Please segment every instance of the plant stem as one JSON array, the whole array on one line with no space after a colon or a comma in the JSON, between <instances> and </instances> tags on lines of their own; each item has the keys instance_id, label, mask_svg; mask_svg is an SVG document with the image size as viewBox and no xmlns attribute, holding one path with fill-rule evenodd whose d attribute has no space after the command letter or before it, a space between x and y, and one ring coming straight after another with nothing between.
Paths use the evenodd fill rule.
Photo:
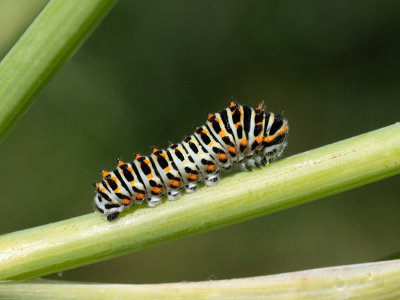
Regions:
<instances>
[{"instance_id":1,"label":"plant stem","mask_svg":"<svg viewBox=\"0 0 400 300\"><path fill-rule=\"evenodd\" d=\"M63 299L67 294L69 299L193 299L260 299L314 299L396 299L400 298L400 260L380 262L316 269L275 275L236 279L199 282L191 282L156 284L105 284L64 282L38 279L40 280L8 282L0 283L0 296L12 298L47 299Z\"/></svg>"},{"instance_id":2,"label":"plant stem","mask_svg":"<svg viewBox=\"0 0 400 300\"><path fill-rule=\"evenodd\" d=\"M113 6L116 0L92 0L88 1L72 0L53 0L49 3L21 37L0 64L0 142L2 141L33 102L34 98L46 85L63 65L75 52Z\"/></svg>"},{"instance_id":3,"label":"plant stem","mask_svg":"<svg viewBox=\"0 0 400 300\"><path fill-rule=\"evenodd\" d=\"M97 212L59 222L0 236L0 279L21 279L44 275L96 262L139 250L169 240L217 228L299 204L321 198L400 173L400 122L396 124L284 159L252 172L241 172L224 179L216 186L200 189L196 194L186 195L176 201L168 201L155 208L135 207L114 222L106 222Z\"/></svg>"}]
</instances>

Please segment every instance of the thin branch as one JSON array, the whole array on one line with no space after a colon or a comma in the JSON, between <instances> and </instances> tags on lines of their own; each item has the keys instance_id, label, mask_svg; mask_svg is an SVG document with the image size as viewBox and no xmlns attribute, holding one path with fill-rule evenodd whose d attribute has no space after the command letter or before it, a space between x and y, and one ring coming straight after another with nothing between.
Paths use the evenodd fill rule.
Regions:
<instances>
[{"instance_id":1,"label":"thin branch","mask_svg":"<svg viewBox=\"0 0 400 300\"><path fill-rule=\"evenodd\" d=\"M185 195L179 200L166 202L155 208L136 207L113 222L108 222L95 213L59 222L0 236L0 279L21 279L44 275L96 262L140 250L162 242L224 226L337 193L400 173L400 122L396 124L339 142L281 160L259 170L251 172L241 172L224 179L216 186L201 189L195 194Z\"/></svg>"}]
</instances>

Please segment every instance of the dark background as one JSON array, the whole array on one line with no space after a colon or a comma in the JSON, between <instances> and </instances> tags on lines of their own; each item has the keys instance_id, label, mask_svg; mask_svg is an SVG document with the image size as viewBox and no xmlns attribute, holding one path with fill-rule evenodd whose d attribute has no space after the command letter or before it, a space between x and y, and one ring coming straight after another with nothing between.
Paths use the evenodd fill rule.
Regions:
<instances>
[{"instance_id":1,"label":"dark background","mask_svg":"<svg viewBox=\"0 0 400 300\"><path fill-rule=\"evenodd\" d=\"M179 141L205 121L206 113L222 110L233 99L253 107L263 100L270 111L285 113L291 127L287 156L311 149L389 125L399 120L400 104L400 34L400 5L397 1L130 1L120 1L90 38L44 90L32 107L0 147L1 234L81 215L91 212L94 191L90 183L100 179L99 169L113 169L119 156L125 160L131 160L135 152L148 153L152 146L165 147L169 141ZM319 267L372 261L400 249L399 230L400 226L399 176L320 200L211 232L171 242L123 257L65 272L64 280L140 283L220 279L271 274ZM0 58L4 55L47 1L2 0L0 4Z\"/></svg>"}]
</instances>

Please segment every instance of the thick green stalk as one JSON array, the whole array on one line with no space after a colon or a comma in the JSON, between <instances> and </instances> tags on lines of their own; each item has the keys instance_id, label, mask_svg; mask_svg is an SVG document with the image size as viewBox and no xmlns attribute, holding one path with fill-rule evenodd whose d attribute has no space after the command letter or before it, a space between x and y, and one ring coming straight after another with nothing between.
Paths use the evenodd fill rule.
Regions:
<instances>
[{"instance_id":1,"label":"thick green stalk","mask_svg":"<svg viewBox=\"0 0 400 300\"><path fill-rule=\"evenodd\" d=\"M96 213L0 236L0 279L20 279L39 276L96 262L139 250L165 241L227 225L320 198L400 173L400 122L390 126L281 160L253 172L241 172L224 179L216 186L201 189L195 194L185 195L179 200L166 202L155 208L137 207L113 222L107 222Z\"/></svg>"},{"instance_id":2,"label":"thick green stalk","mask_svg":"<svg viewBox=\"0 0 400 300\"><path fill-rule=\"evenodd\" d=\"M44 9L17 42L0 64L0 143L33 102L34 98L46 85L67 60L79 47L113 6L116 0L92 0L88 1L74 0L52 0Z\"/></svg>"},{"instance_id":3,"label":"thick green stalk","mask_svg":"<svg viewBox=\"0 0 400 300\"><path fill-rule=\"evenodd\" d=\"M291 299L400 299L400 260L392 261L323 268L283 274L237 279L200 282L191 282L156 284L90 284L42 280L6 282L0 283L0 297L11 299L21 298L38 299L158 299L272 299L280 300Z\"/></svg>"}]
</instances>

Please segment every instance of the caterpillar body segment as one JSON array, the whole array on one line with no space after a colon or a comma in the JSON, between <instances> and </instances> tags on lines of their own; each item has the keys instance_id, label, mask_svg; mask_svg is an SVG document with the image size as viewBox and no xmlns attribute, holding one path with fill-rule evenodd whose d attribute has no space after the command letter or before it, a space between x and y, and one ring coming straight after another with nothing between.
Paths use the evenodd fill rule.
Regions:
<instances>
[{"instance_id":1,"label":"caterpillar body segment","mask_svg":"<svg viewBox=\"0 0 400 300\"><path fill-rule=\"evenodd\" d=\"M196 127L195 132L177 144L173 144L164 150L154 149L149 156L137 155L132 163L126 163L119 160L116 170L110 172L102 171L103 180L96 184L96 195L94 201L95 208L109 221L116 219L122 211L134 203L139 204L146 200L149 207L153 207L161 203L161 198L166 195L169 200L175 200L179 198L183 189L188 193L196 192L199 182L204 182L208 187L218 182L221 169L230 169L233 164L239 163L243 169L249 170L267 164L281 155L287 143L286 141L289 129L287 120L280 115L265 111L264 106L260 104L256 109L232 102L230 106L220 112L208 115L205 125Z\"/></svg>"}]
</instances>

